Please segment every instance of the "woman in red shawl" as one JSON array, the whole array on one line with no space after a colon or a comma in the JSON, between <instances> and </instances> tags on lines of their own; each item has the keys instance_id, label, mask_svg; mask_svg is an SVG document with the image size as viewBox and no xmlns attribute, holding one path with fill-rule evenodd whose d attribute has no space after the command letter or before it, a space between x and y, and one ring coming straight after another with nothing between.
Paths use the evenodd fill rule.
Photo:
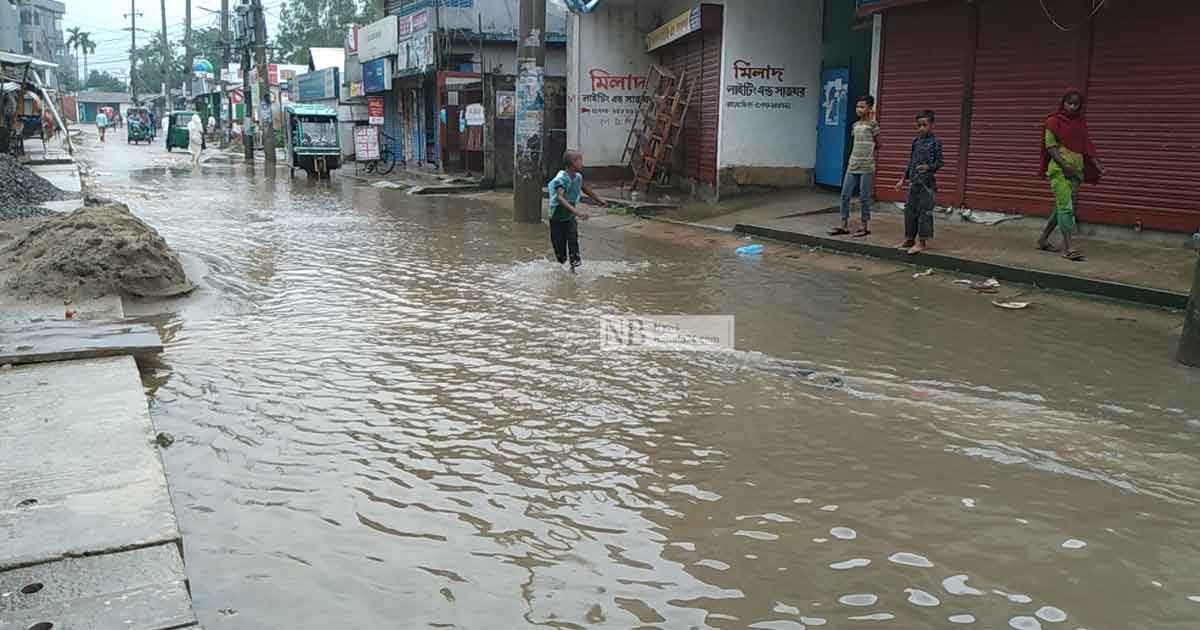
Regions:
<instances>
[{"instance_id":1,"label":"woman in red shawl","mask_svg":"<svg viewBox=\"0 0 1200 630\"><path fill-rule=\"evenodd\" d=\"M1055 207L1037 244L1038 248L1047 251L1057 251L1047 242L1056 228L1062 233L1064 244L1064 258L1081 262L1085 257L1072 246L1071 235L1076 229L1075 200L1078 189L1083 182L1098 183L1104 170L1098 159L1098 153L1091 139L1083 111L1084 101L1082 94L1078 89L1070 88L1061 100L1058 111L1047 118L1044 125L1040 173L1049 178L1051 187L1055 197Z\"/></svg>"}]
</instances>

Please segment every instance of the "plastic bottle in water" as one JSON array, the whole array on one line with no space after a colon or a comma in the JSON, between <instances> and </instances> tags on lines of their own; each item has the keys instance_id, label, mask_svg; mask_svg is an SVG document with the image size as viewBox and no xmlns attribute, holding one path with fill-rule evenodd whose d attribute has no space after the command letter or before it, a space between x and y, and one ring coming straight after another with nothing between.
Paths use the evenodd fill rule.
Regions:
<instances>
[{"instance_id":1,"label":"plastic bottle in water","mask_svg":"<svg viewBox=\"0 0 1200 630\"><path fill-rule=\"evenodd\" d=\"M744 256L761 254L764 248L762 244L752 244L750 245L742 246L736 249L737 255Z\"/></svg>"}]
</instances>

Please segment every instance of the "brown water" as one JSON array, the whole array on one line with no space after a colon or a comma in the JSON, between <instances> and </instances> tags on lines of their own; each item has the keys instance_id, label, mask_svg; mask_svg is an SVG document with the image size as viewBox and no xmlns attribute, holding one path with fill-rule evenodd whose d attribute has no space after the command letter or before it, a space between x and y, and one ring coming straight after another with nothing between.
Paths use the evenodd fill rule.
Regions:
<instances>
[{"instance_id":1,"label":"brown water","mask_svg":"<svg viewBox=\"0 0 1200 630\"><path fill-rule=\"evenodd\" d=\"M205 628L633 628L921 628L971 622L985 628L1193 628L1200 625L1200 461L1200 373L1173 366L1171 317L1051 298L1027 311L1005 312L938 277L913 281L910 269L884 275L822 268L771 255L756 261L584 226L585 269L574 278L547 262L545 228L513 225L507 213L470 200L419 198L339 181L322 185L213 165L198 173L173 166L101 173L100 178L189 258L203 288L159 318L168 344L161 367L145 373L155 422L179 440L163 454L182 528L196 608ZM600 318L606 314L731 314L737 317L736 353L610 353L599 346Z\"/></svg>"}]
</instances>

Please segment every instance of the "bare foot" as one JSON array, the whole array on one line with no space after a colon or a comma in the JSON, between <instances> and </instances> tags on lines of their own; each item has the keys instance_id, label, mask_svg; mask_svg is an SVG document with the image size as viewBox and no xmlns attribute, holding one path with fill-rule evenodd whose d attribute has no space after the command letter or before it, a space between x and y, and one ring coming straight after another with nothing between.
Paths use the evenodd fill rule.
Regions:
<instances>
[{"instance_id":1,"label":"bare foot","mask_svg":"<svg viewBox=\"0 0 1200 630\"><path fill-rule=\"evenodd\" d=\"M902 250L906 250L915 245L915 241L907 240L902 243L896 246L896 249Z\"/></svg>"},{"instance_id":2,"label":"bare foot","mask_svg":"<svg viewBox=\"0 0 1200 630\"><path fill-rule=\"evenodd\" d=\"M924 243L918 243L909 248L906 252L910 255L914 255L922 252L928 249L928 246Z\"/></svg>"}]
</instances>

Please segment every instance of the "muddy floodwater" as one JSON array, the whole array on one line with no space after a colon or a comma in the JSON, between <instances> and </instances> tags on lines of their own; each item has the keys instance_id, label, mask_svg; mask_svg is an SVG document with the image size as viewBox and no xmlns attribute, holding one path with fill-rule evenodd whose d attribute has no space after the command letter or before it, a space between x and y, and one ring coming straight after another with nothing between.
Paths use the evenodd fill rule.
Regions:
<instances>
[{"instance_id":1,"label":"muddy floodwater","mask_svg":"<svg viewBox=\"0 0 1200 630\"><path fill-rule=\"evenodd\" d=\"M178 439L163 455L181 526L196 608L204 628L834 628L1200 628L1200 374L1172 364L1179 316L1040 294L1026 311L1004 311L940 274L914 280L912 270L829 256L819 265L780 255L741 260L725 247L687 246L593 224L582 226L585 267L574 277L549 262L545 227L513 225L509 211L467 198L420 198L340 179L319 184L213 162L196 172L158 146L135 148L115 143L100 150L98 184L154 226L181 252L200 289L181 301L129 304L130 312L153 313L167 344L161 363L143 370L157 428ZM623 314L724 314L736 316L736 351L716 353L618 352L600 347L602 317Z\"/></svg>"}]
</instances>

